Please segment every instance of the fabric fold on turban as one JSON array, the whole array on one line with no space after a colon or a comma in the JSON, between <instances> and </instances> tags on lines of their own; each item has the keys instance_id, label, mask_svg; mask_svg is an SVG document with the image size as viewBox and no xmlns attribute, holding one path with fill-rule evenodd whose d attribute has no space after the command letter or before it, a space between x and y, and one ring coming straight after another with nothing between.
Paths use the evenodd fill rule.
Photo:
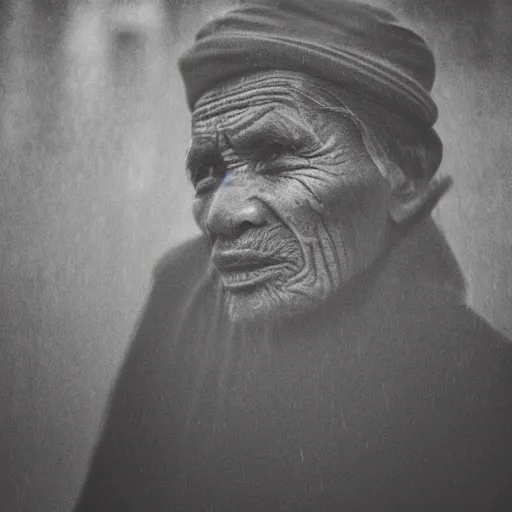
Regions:
<instances>
[{"instance_id":1,"label":"fabric fold on turban","mask_svg":"<svg viewBox=\"0 0 512 512\"><path fill-rule=\"evenodd\" d=\"M205 91L232 77L268 69L278 69L302 72L333 83L395 110L426 128L431 127L437 119L437 108L430 95L435 76L435 66L433 54L421 37L399 24L396 18L385 10L354 2L339 0L323 0L315 3L310 0L243 1L235 8L221 17L210 22L197 34L194 46L180 58L180 69L184 80L190 109Z\"/></svg>"}]
</instances>

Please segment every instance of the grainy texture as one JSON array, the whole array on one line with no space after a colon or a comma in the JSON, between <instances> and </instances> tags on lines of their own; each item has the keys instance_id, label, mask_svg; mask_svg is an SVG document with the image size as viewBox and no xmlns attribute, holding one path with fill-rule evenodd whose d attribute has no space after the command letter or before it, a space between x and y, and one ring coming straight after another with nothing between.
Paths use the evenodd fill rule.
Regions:
<instances>
[{"instance_id":1,"label":"grainy texture","mask_svg":"<svg viewBox=\"0 0 512 512\"><path fill-rule=\"evenodd\" d=\"M82 481L108 392L146 294L152 266L163 251L195 232L189 207L192 194L185 177L183 162L188 138L188 119L183 91L175 67L176 58L209 11L196 1L185 8L148 2L151 7L135 9L134 24L109 9L106 0L76 3L12 0L0 4L0 325L1 339L0 350L0 510L54 512L69 510ZM453 176L454 185L433 215L442 226L468 279L471 303L498 328L512 335L512 229L512 181L509 167L511 130L510 67L512 10L507 0L446 2L392 0L397 12L408 17L434 48L439 66L434 96L440 108L439 134L445 143L445 156L440 173Z\"/></svg>"}]
</instances>

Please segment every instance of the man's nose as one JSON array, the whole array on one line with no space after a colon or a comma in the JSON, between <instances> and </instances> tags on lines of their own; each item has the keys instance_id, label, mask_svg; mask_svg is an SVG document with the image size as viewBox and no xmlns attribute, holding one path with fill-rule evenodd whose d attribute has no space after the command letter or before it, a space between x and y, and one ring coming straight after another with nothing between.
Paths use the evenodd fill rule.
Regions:
<instances>
[{"instance_id":1,"label":"man's nose","mask_svg":"<svg viewBox=\"0 0 512 512\"><path fill-rule=\"evenodd\" d=\"M227 238L234 238L239 236L248 230L256 227L260 227L268 223L270 218L270 213L267 206L261 201L254 197L251 190L246 187L232 183L223 183L216 191L209 209L206 220L206 227L210 236L223 236Z\"/></svg>"}]
</instances>

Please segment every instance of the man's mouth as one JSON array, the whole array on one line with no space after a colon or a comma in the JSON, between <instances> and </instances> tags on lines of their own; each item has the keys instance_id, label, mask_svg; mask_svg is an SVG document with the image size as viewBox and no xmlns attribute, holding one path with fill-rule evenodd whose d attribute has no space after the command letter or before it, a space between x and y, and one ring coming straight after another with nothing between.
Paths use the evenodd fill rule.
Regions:
<instances>
[{"instance_id":1,"label":"man's mouth","mask_svg":"<svg viewBox=\"0 0 512 512\"><path fill-rule=\"evenodd\" d=\"M247 290L255 287L270 279L284 262L274 257L257 253L247 250L230 250L228 251L214 251L212 254L212 261L219 272L223 281L225 289L233 292Z\"/></svg>"}]
</instances>

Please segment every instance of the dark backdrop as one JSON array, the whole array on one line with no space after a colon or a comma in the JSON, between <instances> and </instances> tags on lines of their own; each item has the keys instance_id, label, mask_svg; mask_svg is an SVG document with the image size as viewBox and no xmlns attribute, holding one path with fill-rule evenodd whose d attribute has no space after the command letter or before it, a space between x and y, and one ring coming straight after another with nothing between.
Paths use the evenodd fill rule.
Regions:
<instances>
[{"instance_id":1,"label":"dark backdrop","mask_svg":"<svg viewBox=\"0 0 512 512\"><path fill-rule=\"evenodd\" d=\"M125 1L3 0L0 9L0 511L64 512L70 510L83 478L109 390L147 292L153 264L162 252L196 232L188 209L192 194L183 172L183 161L188 135L188 116L175 66L176 57L214 7L204 2L163 3L156 0ZM433 215L445 231L468 279L471 304L501 330L512 335L512 228L510 161L511 147L511 86L512 10L508 0L390 0L386 2L411 21L434 47L439 63L435 96L440 108L439 130L446 147L442 173L452 175L455 184Z\"/></svg>"}]
</instances>

